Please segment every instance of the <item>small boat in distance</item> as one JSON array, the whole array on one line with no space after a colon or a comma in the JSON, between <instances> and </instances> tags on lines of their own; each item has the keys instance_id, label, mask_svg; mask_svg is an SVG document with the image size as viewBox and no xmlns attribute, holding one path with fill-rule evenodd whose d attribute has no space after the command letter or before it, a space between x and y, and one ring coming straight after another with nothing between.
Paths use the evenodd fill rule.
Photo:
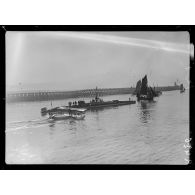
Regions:
<instances>
[{"instance_id":1,"label":"small boat in distance","mask_svg":"<svg viewBox=\"0 0 195 195\"><path fill-rule=\"evenodd\" d=\"M185 91L185 89L182 83L180 86L180 93L184 93Z\"/></svg>"}]
</instances>

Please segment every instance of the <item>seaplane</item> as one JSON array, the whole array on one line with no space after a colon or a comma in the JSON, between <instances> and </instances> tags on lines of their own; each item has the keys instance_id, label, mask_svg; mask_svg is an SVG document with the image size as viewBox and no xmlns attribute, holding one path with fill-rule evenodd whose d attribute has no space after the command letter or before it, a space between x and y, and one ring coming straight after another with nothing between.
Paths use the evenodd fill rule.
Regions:
<instances>
[{"instance_id":1,"label":"seaplane","mask_svg":"<svg viewBox=\"0 0 195 195\"><path fill-rule=\"evenodd\" d=\"M54 120L61 120L70 119L81 120L85 118L85 113L86 109L68 108L70 107L63 106L61 107L57 107L50 109L46 110L48 109L44 108L44 114L45 112L49 115L49 119Z\"/></svg>"}]
</instances>

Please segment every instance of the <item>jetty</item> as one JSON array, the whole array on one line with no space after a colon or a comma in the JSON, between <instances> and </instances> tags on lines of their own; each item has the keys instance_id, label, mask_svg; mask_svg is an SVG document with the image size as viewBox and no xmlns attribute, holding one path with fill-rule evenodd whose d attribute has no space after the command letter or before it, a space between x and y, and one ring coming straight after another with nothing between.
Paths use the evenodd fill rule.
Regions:
<instances>
[{"instance_id":1,"label":"jetty","mask_svg":"<svg viewBox=\"0 0 195 195\"><path fill-rule=\"evenodd\" d=\"M94 97L96 93L96 89L83 89L85 90L65 91L22 91L8 92L7 90L5 100L7 103L16 102L35 101L41 101L56 100L73 98L77 98ZM117 95L128 94L132 94L135 90L134 86L129 88L98 88L98 92L99 96ZM163 91L167 91L180 90L180 86L179 85L175 85L175 86L154 87L157 89L155 90Z\"/></svg>"}]
</instances>

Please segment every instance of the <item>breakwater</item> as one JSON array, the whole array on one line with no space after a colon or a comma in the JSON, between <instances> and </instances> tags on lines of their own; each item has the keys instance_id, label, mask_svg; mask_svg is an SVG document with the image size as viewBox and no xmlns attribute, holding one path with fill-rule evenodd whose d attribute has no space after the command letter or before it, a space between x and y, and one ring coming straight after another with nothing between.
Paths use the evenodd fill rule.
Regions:
<instances>
[{"instance_id":1,"label":"breakwater","mask_svg":"<svg viewBox=\"0 0 195 195\"><path fill-rule=\"evenodd\" d=\"M126 94L131 94L134 92L135 88L131 87L132 88L106 88L90 89L81 90L69 91L38 91L34 92L30 91L7 92L6 95L5 99L7 103L15 102L32 101L42 101L53 100L62 99L75 98L94 97L97 92L99 96L115 95ZM155 88L156 90L165 91L179 90L179 86L165 86L163 87L157 87Z\"/></svg>"}]
</instances>

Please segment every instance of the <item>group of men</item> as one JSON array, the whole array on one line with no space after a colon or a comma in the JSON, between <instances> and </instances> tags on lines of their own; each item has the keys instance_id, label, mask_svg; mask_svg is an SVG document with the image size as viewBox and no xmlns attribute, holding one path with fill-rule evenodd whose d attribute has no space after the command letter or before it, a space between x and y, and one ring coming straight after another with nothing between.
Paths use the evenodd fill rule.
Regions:
<instances>
[{"instance_id":1,"label":"group of men","mask_svg":"<svg viewBox=\"0 0 195 195\"><path fill-rule=\"evenodd\" d=\"M74 102L69 102L69 107L71 107L73 105L78 105L77 101L72 101Z\"/></svg>"}]
</instances>

